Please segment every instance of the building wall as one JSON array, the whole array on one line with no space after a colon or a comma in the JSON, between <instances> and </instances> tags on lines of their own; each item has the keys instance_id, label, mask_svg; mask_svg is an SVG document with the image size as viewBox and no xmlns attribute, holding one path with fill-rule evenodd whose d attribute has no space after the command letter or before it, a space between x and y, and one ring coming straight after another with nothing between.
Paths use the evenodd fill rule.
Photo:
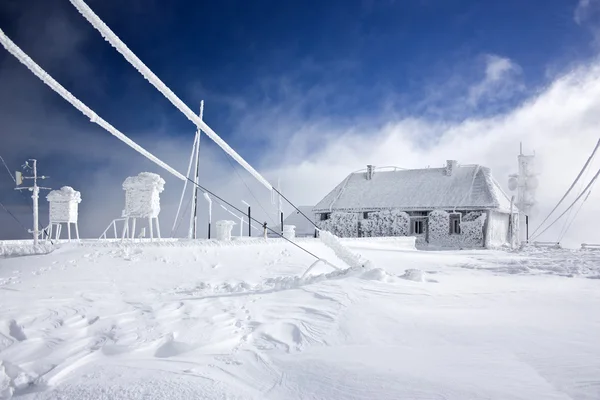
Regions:
<instances>
[{"instance_id":1,"label":"building wall","mask_svg":"<svg viewBox=\"0 0 600 400\"><path fill-rule=\"evenodd\" d=\"M497 212L492 210L489 214L489 221L487 235L487 247L496 247L510 245L509 224L510 214Z\"/></svg>"},{"instance_id":2,"label":"building wall","mask_svg":"<svg viewBox=\"0 0 600 400\"><path fill-rule=\"evenodd\" d=\"M428 243L439 246L448 247L484 247L484 231L487 215L484 211L463 213L460 218L460 233L452 233L450 227L451 218L449 213L443 210L434 210L428 214L415 212L411 218L408 213L397 210L385 210L368 213L368 218L364 219L363 212L343 212L335 211L330 214L328 220L321 220L320 213L316 215L317 226L322 229L341 237L416 236L418 245ZM424 232L420 235L411 232L411 222L417 219L424 220Z\"/></svg>"},{"instance_id":3,"label":"building wall","mask_svg":"<svg viewBox=\"0 0 600 400\"><path fill-rule=\"evenodd\" d=\"M482 212L470 212L461 217L460 228L460 233L451 233L450 224L450 213L443 210L434 210L429 215L429 244L445 247L484 247L484 228L486 217L486 213Z\"/></svg>"}]
</instances>

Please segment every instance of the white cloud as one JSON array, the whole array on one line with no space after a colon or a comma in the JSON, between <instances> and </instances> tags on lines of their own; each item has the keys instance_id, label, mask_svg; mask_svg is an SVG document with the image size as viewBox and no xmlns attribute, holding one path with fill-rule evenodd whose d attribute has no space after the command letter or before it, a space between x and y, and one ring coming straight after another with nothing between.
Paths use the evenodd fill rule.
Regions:
<instances>
[{"instance_id":1,"label":"white cloud","mask_svg":"<svg viewBox=\"0 0 600 400\"><path fill-rule=\"evenodd\" d=\"M599 4L598 0L579 0L574 12L574 19L577 24L581 25L590 17L592 13L598 10L598 6Z\"/></svg>"},{"instance_id":2,"label":"white cloud","mask_svg":"<svg viewBox=\"0 0 600 400\"><path fill-rule=\"evenodd\" d=\"M441 166L446 159L457 159L464 164L479 163L491 167L497 180L505 184L509 174L517 171L516 157L521 140L526 150L535 150L540 174L539 181L537 213L531 219L535 227L564 193L587 158L599 136L600 114L600 65L593 65L575 70L559 78L538 95L507 113L488 118L472 118L459 123L434 122L423 119L404 119L391 121L383 127L360 132L351 129L323 132L320 150L313 154L297 154L292 146L286 150L295 155L294 160L303 160L276 168L272 175L283 175L287 193L300 204L314 204L349 173L363 167L368 163L406 167ZM600 193L593 193L567 238L570 245L576 245L582 242L600 242L597 226L600 222ZM556 239L558 232L555 228L548 233L547 240ZM422 136L432 137L434 131L438 138L423 144ZM507 68L499 65L498 69L491 68L490 76ZM293 137L291 143L310 139ZM295 136L310 135L310 129ZM600 166L600 157L592 168Z\"/></svg>"},{"instance_id":3,"label":"white cloud","mask_svg":"<svg viewBox=\"0 0 600 400\"><path fill-rule=\"evenodd\" d=\"M519 83L518 78L521 72L521 68L518 65L508 58L490 54L485 56L486 65L484 78L478 83L472 86L468 92L468 104L475 107L483 101L504 100L511 97L516 92L522 90L523 86Z\"/></svg>"}]
</instances>

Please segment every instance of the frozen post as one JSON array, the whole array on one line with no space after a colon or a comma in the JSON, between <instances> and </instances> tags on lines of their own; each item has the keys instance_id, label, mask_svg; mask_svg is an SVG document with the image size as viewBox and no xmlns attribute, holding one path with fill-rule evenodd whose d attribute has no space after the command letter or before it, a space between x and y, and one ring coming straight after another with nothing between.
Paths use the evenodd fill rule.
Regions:
<instances>
[{"instance_id":1,"label":"frozen post","mask_svg":"<svg viewBox=\"0 0 600 400\"><path fill-rule=\"evenodd\" d=\"M295 238L295 230L296 226L292 225L284 225L283 233L283 237L289 240L291 240Z\"/></svg>"},{"instance_id":2,"label":"frozen post","mask_svg":"<svg viewBox=\"0 0 600 400\"><path fill-rule=\"evenodd\" d=\"M156 222L156 232L159 239L160 237L160 230L158 222L158 216L160 212L160 199L159 195L164 189L165 181L157 174L146 172L142 172L136 176L127 178L123 183L123 188L126 192L126 202L125 209L122 216L126 218L123 234L124 238L129 225L129 219L133 219L131 233L128 232L128 237L135 238L135 231L136 221L138 218L147 219L149 224L150 239L153 240L153 222Z\"/></svg>"},{"instance_id":3,"label":"frozen post","mask_svg":"<svg viewBox=\"0 0 600 400\"><path fill-rule=\"evenodd\" d=\"M243 200L242 199L242 203L247 206L248 210L247 212L248 220L248 236L251 237L252 235L251 228L252 230L251 221L251 205L245 201Z\"/></svg>"},{"instance_id":4,"label":"frozen post","mask_svg":"<svg viewBox=\"0 0 600 400\"><path fill-rule=\"evenodd\" d=\"M51 238L54 228L56 228L55 239L60 239L61 224L67 224L68 237L70 242L71 238L70 224L74 224L77 241L79 240L78 223L78 205L81 201L81 196L80 192L74 190L73 187L65 186L58 190L54 190L49 193L46 198L49 203L49 231L48 238Z\"/></svg>"},{"instance_id":5,"label":"frozen post","mask_svg":"<svg viewBox=\"0 0 600 400\"><path fill-rule=\"evenodd\" d=\"M221 221L217 221L216 225L217 231L217 240L222 241L231 241L231 235L232 229L235 224L235 222L230 220L219 220Z\"/></svg>"},{"instance_id":6,"label":"frozen post","mask_svg":"<svg viewBox=\"0 0 600 400\"><path fill-rule=\"evenodd\" d=\"M207 238L210 239L211 237L211 230L212 210L212 201L209 195L206 192L202 195L204 195L204 197L208 203L208 233Z\"/></svg>"}]
</instances>

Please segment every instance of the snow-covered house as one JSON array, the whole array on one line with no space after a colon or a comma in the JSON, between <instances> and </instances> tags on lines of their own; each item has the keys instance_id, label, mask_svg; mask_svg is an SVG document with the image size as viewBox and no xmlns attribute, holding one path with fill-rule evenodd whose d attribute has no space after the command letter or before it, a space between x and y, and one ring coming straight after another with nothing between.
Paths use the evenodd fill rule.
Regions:
<instances>
[{"instance_id":1,"label":"snow-covered house","mask_svg":"<svg viewBox=\"0 0 600 400\"><path fill-rule=\"evenodd\" d=\"M311 219L314 223L312 208L313 210L313 206L299 206L297 210L293 210L290 215L287 216L284 221L284 225L290 225L295 226L295 237L313 237L315 233L315 228L312 222L305 218L305 216ZM301 215L303 214L306 216Z\"/></svg>"},{"instance_id":2,"label":"snow-covered house","mask_svg":"<svg viewBox=\"0 0 600 400\"><path fill-rule=\"evenodd\" d=\"M314 207L313 212L319 227L342 237L397 236L416 236L418 243L426 242L433 245L459 247L489 247L505 245L516 239L517 209L492 176L490 169L479 165L459 165L456 161L448 160L445 167L407 170L397 169L377 169L369 164L366 170L352 173Z\"/></svg>"}]
</instances>

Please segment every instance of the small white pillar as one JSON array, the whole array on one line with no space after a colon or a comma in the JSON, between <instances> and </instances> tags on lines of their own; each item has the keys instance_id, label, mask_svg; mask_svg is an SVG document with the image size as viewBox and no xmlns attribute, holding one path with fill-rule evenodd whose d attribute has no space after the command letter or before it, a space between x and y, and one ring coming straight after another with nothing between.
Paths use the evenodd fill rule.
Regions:
<instances>
[{"instance_id":1,"label":"small white pillar","mask_svg":"<svg viewBox=\"0 0 600 400\"><path fill-rule=\"evenodd\" d=\"M71 224L75 225L76 238L79 239L78 222L78 205L81 201L81 196L80 192L74 190L73 187L65 186L58 190L53 190L46 197L49 203L49 232L48 239L55 229L55 238L59 240L62 229L62 224L67 224L68 238L70 242L71 238Z\"/></svg>"},{"instance_id":2,"label":"small white pillar","mask_svg":"<svg viewBox=\"0 0 600 400\"><path fill-rule=\"evenodd\" d=\"M284 225L283 230L283 237L289 240L291 240L295 238L295 230L296 226L294 225Z\"/></svg>"},{"instance_id":3,"label":"small white pillar","mask_svg":"<svg viewBox=\"0 0 600 400\"><path fill-rule=\"evenodd\" d=\"M232 229L235 224L235 222L230 220L221 220L216 222L216 226L217 240L222 241L230 241L231 237Z\"/></svg>"},{"instance_id":4,"label":"small white pillar","mask_svg":"<svg viewBox=\"0 0 600 400\"><path fill-rule=\"evenodd\" d=\"M126 193L125 209L123 211L122 216L126 218L122 238L128 237L135 238L136 220L140 218L148 220L150 239L154 238L153 221L156 225L156 233L158 238L160 238L160 230L158 220L158 216L160 212L160 194L164 189L165 181L157 174L146 172L142 172L136 176L128 177L123 183L123 188ZM131 230L129 232L129 220L133 218Z\"/></svg>"}]
</instances>

